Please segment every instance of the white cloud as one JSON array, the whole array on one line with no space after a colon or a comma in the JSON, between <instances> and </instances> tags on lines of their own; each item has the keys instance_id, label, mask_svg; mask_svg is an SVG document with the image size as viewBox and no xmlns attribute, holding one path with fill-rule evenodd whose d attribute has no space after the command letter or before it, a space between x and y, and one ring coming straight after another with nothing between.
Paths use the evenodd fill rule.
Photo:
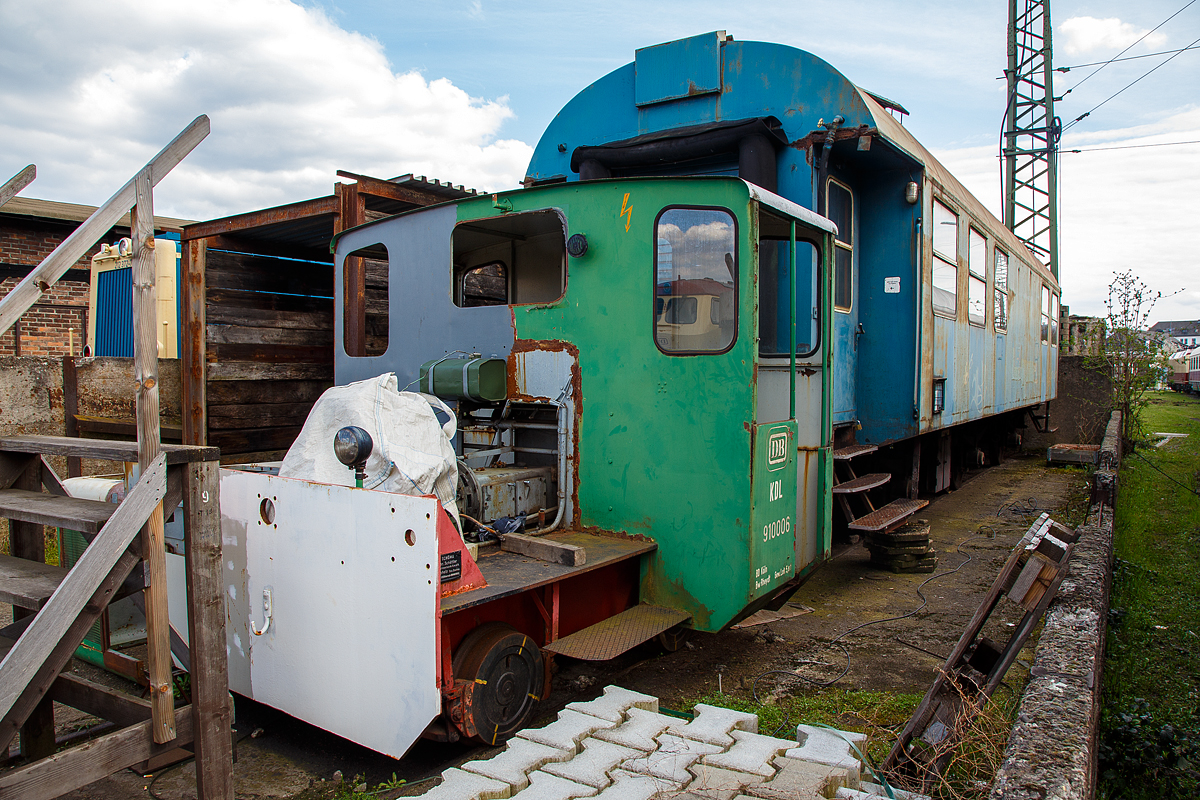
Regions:
<instances>
[{"instance_id":1,"label":"white cloud","mask_svg":"<svg viewBox=\"0 0 1200 800\"><path fill-rule=\"evenodd\" d=\"M1195 246L1195 198L1200 192L1200 144L1142 148L1141 145L1200 140L1200 107L1180 109L1152 124L1070 136L1061 144L1060 171L1060 278L1063 288L1063 301L1076 314L1103 315L1108 286L1114 274L1131 267L1153 290L1169 295L1160 300L1153 319L1200 319L1200 279ZM995 214L1000 207L1000 178L995 146L937 151L936 156ZM1136 148L1070 153L1072 149L1131 146Z\"/></svg>"},{"instance_id":2,"label":"white cloud","mask_svg":"<svg viewBox=\"0 0 1200 800\"><path fill-rule=\"evenodd\" d=\"M513 115L506 98L474 99L445 79L428 79L415 72L394 73L379 42L339 28L323 12L283 0L204 0L186 5L127 0L98 4L78 0L56 4L0 3L0 172L11 174L28 162L38 163L40 177L25 195L88 203L100 203L198 113L210 115L213 133L161 184L156 196L158 212L201 219L329 194L338 168L384 177L413 172L487 190L516 187L533 149L523 142L496 138L502 123Z\"/></svg>"},{"instance_id":3,"label":"white cloud","mask_svg":"<svg viewBox=\"0 0 1200 800\"><path fill-rule=\"evenodd\" d=\"M1097 18L1089 16L1080 16L1067 19L1058 24L1058 37L1067 55L1078 55L1099 51L1107 51L1105 55L1114 54L1131 45L1147 32L1147 29L1139 28L1118 18ZM1166 42L1166 35L1159 33L1155 33L1146 37L1142 44L1156 48Z\"/></svg>"}]
</instances>

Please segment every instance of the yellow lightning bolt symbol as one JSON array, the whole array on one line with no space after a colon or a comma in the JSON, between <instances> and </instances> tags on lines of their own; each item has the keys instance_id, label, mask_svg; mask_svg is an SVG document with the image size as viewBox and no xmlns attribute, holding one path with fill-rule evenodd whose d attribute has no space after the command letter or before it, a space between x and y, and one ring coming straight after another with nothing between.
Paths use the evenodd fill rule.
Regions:
<instances>
[{"instance_id":1,"label":"yellow lightning bolt symbol","mask_svg":"<svg viewBox=\"0 0 1200 800\"><path fill-rule=\"evenodd\" d=\"M619 217L627 217L625 227L626 232L628 232L630 227L632 216L632 206L628 204L630 193L625 193L623 198L622 207Z\"/></svg>"}]
</instances>

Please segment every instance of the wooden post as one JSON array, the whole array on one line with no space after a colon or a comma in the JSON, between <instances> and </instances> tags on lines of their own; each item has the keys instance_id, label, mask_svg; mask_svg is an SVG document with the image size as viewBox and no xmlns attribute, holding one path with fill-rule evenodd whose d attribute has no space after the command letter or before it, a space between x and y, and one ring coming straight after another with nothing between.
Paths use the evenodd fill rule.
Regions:
<instances>
[{"instance_id":1,"label":"wooden post","mask_svg":"<svg viewBox=\"0 0 1200 800\"><path fill-rule=\"evenodd\" d=\"M359 357L366 356L366 330L365 265L363 258L345 258L343 269L344 295L343 319L344 327L343 341L347 355ZM360 195L357 184L338 184L334 187L339 200L339 214L335 224L335 233L354 227L365 221L365 198Z\"/></svg>"},{"instance_id":2,"label":"wooden post","mask_svg":"<svg viewBox=\"0 0 1200 800\"><path fill-rule=\"evenodd\" d=\"M47 699L42 699L21 727L20 748L22 756L30 760L36 760L52 754L55 750L53 702ZM45 559L44 526L34 523L9 520L10 530L10 548L13 556L42 563ZM13 488L35 492L41 492L41 460L34 460L15 482ZM12 614L14 621L35 613L13 605Z\"/></svg>"},{"instance_id":3,"label":"wooden post","mask_svg":"<svg viewBox=\"0 0 1200 800\"><path fill-rule=\"evenodd\" d=\"M144 471L160 451L160 430L158 384L158 333L155 282L154 225L151 176L149 169L143 169L135 178L136 201L131 220L134 255L132 269L133 297L134 357L139 468ZM142 530L143 557L147 565L148 585L144 591L146 610L147 650L151 696L154 741L160 744L176 739L170 645L163 511L160 501Z\"/></svg>"},{"instance_id":4,"label":"wooden post","mask_svg":"<svg viewBox=\"0 0 1200 800\"><path fill-rule=\"evenodd\" d=\"M73 356L63 356L62 365L63 397L64 415L64 432L66 436L74 438L78 436L78 428L76 418L78 411L78 380L75 360ZM68 477L78 477L82 475L82 459L77 456L68 456L67 461L67 471Z\"/></svg>"},{"instance_id":5,"label":"wooden post","mask_svg":"<svg viewBox=\"0 0 1200 800\"><path fill-rule=\"evenodd\" d=\"M219 498L219 465L214 461L187 464L184 498L189 624L189 640L191 655L192 722L196 759L197 796L202 800L232 800L234 796L232 777L231 700L228 689L225 623L224 582L222 573Z\"/></svg>"},{"instance_id":6,"label":"wooden post","mask_svg":"<svg viewBox=\"0 0 1200 800\"><path fill-rule=\"evenodd\" d=\"M205 276L207 241L203 239L182 241L182 300L183 328L181 362L183 429L183 444L207 445L206 356L207 329L206 324L206 281Z\"/></svg>"}]
</instances>

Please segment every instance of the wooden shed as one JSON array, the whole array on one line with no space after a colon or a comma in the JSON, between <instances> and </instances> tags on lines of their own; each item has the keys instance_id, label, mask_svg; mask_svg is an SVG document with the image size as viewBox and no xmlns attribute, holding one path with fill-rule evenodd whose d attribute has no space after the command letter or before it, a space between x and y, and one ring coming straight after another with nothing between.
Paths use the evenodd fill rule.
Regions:
<instances>
[{"instance_id":1,"label":"wooden shed","mask_svg":"<svg viewBox=\"0 0 1200 800\"><path fill-rule=\"evenodd\" d=\"M335 184L333 195L189 225L183 227L182 339L183 442L217 446L226 462L279 459L293 442L315 400L333 383L334 343L334 265L329 243L337 232L393 214L475 194L474 190L411 175L385 180L339 171L337 175L355 182ZM371 282L362 259L352 259L346 266L347 296L358 308L347 308L345 342L348 353L366 348L366 300Z\"/></svg>"}]
</instances>

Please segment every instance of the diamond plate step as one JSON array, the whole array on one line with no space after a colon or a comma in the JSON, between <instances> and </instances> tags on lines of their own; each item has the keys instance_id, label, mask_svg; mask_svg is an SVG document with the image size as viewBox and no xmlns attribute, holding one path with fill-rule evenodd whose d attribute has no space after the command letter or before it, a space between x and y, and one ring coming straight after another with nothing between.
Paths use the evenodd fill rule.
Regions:
<instances>
[{"instance_id":1,"label":"diamond plate step","mask_svg":"<svg viewBox=\"0 0 1200 800\"><path fill-rule=\"evenodd\" d=\"M833 459L843 461L852 459L858 456L865 455L875 452L879 449L875 446L857 444L833 450Z\"/></svg>"},{"instance_id":2,"label":"diamond plate step","mask_svg":"<svg viewBox=\"0 0 1200 800\"><path fill-rule=\"evenodd\" d=\"M613 658L690 618L690 614L679 610L646 604L641 604L544 646L543 650L583 660L599 661Z\"/></svg>"},{"instance_id":3,"label":"diamond plate step","mask_svg":"<svg viewBox=\"0 0 1200 800\"><path fill-rule=\"evenodd\" d=\"M900 524L917 511L928 505L928 501L920 500L898 499L870 513L856 519L848 525L848 529L869 532L887 531Z\"/></svg>"},{"instance_id":4,"label":"diamond plate step","mask_svg":"<svg viewBox=\"0 0 1200 800\"><path fill-rule=\"evenodd\" d=\"M854 479L836 484L833 488L833 494L851 494L860 493L884 485L890 481L891 475L887 473L874 473L861 476Z\"/></svg>"}]
</instances>

